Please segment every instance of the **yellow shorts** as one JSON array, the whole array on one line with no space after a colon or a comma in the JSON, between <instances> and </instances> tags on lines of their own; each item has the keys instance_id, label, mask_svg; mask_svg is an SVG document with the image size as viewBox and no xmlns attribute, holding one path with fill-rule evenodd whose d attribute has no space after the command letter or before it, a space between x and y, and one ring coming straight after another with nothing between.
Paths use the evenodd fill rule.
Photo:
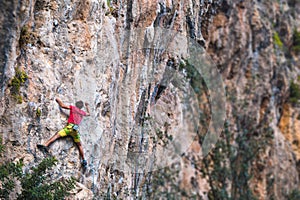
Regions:
<instances>
[{"instance_id":1,"label":"yellow shorts","mask_svg":"<svg viewBox=\"0 0 300 200\"><path fill-rule=\"evenodd\" d=\"M73 136L72 137L74 141L74 142L78 143L76 142L80 142L80 136L79 131L74 130L73 128L74 124L69 124L66 126L58 132L61 137L69 136Z\"/></svg>"}]
</instances>

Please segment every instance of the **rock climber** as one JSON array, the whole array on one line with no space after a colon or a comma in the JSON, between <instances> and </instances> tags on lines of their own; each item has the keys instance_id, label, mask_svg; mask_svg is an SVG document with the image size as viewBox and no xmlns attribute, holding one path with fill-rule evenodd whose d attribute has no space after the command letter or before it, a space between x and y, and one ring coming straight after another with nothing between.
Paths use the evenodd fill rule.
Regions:
<instances>
[{"instance_id":1,"label":"rock climber","mask_svg":"<svg viewBox=\"0 0 300 200\"><path fill-rule=\"evenodd\" d=\"M49 145L59 138L67 136L71 136L78 147L80 156L81 156L82 160L81 162L83 167L87 167L87 162L84 158L84 154L82 145L80 140L79 125L82 120L83 116L90 116L89 108L88 103L85 103L86 111L81 110L83 107L83 102L78 100L75 104L75 106L71 105L67 105L62 102L59 98L56 98L56 102L59 104L60 108L66 109L70 110L70 112L67 125L50 138L44 145L40 144L37 144L37 147L49 153Z\"/></svg>"}]
</instances>

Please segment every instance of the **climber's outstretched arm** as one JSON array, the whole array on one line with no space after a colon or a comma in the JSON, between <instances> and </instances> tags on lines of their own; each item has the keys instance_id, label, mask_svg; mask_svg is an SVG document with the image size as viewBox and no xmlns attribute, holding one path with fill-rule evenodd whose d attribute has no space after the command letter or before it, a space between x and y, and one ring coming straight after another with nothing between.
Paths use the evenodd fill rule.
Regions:
<instances>
[{"instance_id":1,"label":"climber's outstretched arm","mask_svg":"<svg viewBox=\"0 0 300 200\"><path fill-rule=\"evenodd\" d=\"M88 103L85 103L86 111L86 116L90 116L89 105Z\"/></svg>"},{"instance_id":2,"label":"climber's outstretched arm","mask_svg":"<svg viewBox=\"0 0 300 200\"><path fill-rule=\"evenodd\" d=\"M56 102L58 103L60 107L66 109L70 109L70 106L65 105L59 98L56 98Z\"/></svg>"}]
</instances>

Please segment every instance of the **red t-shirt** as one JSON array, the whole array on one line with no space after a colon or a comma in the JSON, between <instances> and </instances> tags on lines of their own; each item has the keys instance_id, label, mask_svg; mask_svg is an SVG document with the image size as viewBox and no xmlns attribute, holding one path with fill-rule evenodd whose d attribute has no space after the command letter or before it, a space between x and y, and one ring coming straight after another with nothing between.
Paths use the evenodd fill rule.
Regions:
<instances>
[{"instance_id":1,"label":"red t-shirt","mask_svg":"<svg viewBox=\"0 0 300 200\"><path fill-rule=\"evenodd\" d=\"M84 116L88 115L86 114L87 113L74 106L70 105L70 113L68 121L68 123L70 123L74 124L79 125L83 117Z\"/></svg>"}]
</instances>

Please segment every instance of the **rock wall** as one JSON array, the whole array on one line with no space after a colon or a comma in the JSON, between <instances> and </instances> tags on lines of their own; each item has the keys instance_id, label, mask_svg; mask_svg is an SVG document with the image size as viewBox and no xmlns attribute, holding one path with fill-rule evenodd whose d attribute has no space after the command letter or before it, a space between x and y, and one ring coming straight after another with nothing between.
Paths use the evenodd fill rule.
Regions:
<instances>
[{"instance_id":1,"label":"rock wall","mask_svg":"<svg viewBox=\"0 0 300 200\"><path fill-rule=\"evenodd\" d=\"M296 1L189 1L133 1L70 0L66 1L34 0L19 1L15 0L1 5L1 48L1 134L8 151L3 161L24 158L25 170L42 159L44 155L36 149L36 144L44 142L65 125L67 119L54 100L58 97L68 104L73 104L78 100L89 102L91 109L91 116L84 119L80 128L82 141L88 164L88 172L82 173L78 151L70 138L57 141L51 146L51 152L60 161L54 173L54 178L74 176L78 182L78 187L89 192L77 194L78 199L91 198L91 191L96 198L128 198L141 197L145 199L155 196L154 185L158 179L153 172L155 165L168 166L161 155L170 138L177 136L182 146L187 141L189 148L176 154L175 165L179 170L173 181L178 187L177 192L183 196L193 195L197 198L212 199L213 183L209 175L203 172L204 164L201 147L205 133L209 128L211 113L209 91L203 82L199 92L194 86L200 81L180 68L189 66L187 60L191 52L188 48L190 37L199 49L204 49L206 57L221 74L226 92L226 122L232 135L229 144L237 148L234 160L226 159L232 170L231 178L227 177L226 191L235 199L243 198L236 180L241 180L242 164L246 162L248 167L246 171L252 175L244 185L259 199L286 199L293 189L299 188L299 146L298 141L299 109L289 101L290 81L299 82L299 56L293 48L293 33L299 26L300 3ZM253 158L244 160L244 146L250 146L258 150ZM27 73L27 78L19 82L20 89L13 84L13 79L19 71ZM195 124L190 113L201 116L198 131L188 129ZM136 163L138 157L147 158L142 171ZM158 37L159 47L144 48ZM217 163L211 156L212 165L206 168L212 172ZM159 34L158 27L173 31ZM165 185L164 191L173 191L170 183ZM239 139L242 135L247 141L242 144ZM191 108L196 104L199 108L198 112ZM194 143L188 138L195 138ZM147 157L154 156L154 161ZM265 141L262 145L257 141Z\"/></svg>"}]
</instances>

